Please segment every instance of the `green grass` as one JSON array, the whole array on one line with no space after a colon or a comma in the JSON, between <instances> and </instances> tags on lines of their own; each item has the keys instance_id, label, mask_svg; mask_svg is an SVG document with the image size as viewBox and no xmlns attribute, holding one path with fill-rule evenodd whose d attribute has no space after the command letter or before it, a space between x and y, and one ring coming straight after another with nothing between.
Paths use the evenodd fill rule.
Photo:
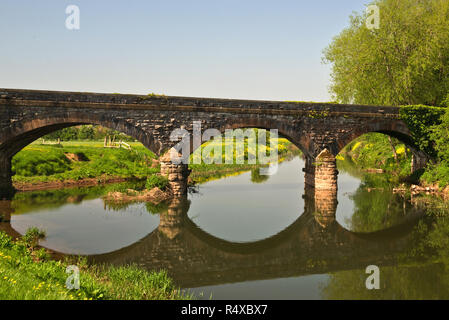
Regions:
<instances>
[{"instance_id":1,"label":"green grass","mask_svg":"<svg viewBox=\"0 0 449 320\"><path fill-rule=\"evenodd\" d=\"M169 183L168 177L156 175L153 175L149 177L148 178L146 182L146 189L149 190L150 190L156 187L162 190L164 190L168 187Z\"/></svg>"},{"instance_id":2,"label":"green grass","mask_svg":"<svg viewBox=\"0 0 449 320\"><path fill-rule=\"evenodd\" d=\"M393 140L398 158L398 162L396 162L391 146L386 135L378 133L368 133L354 140L343 149L337 157L337 160L342 160L347 159L360 169L383 169L385 172L399 176L404 177L409 175L411 170L411 153L410 149L406 155L405 145L394 139Z\"/></svg>"},{"instance_id":3,"label":"green grass","mask_svg":"<svg viewBox=\"0 0 449 320\"><path fill-rule=\"evenodd\" d=\"M151 160L156 156L138 142L130 142L133 151L123 149L103 148L103 141L72 141L62 142L62 147L57 145L43 145L37 140L19 152L12 160L12 167L14 174L13 181L17 183L28 183L49 182L71 180L79 180L87 178L96 178L101 181L111 178L141 179L151 177L160 171L159 167L151 169ZM225 164L225 147L234 141L223 140L220 158L224 164L206 163L214 157L213 152L203 159L200 164L194 164L194 158L206 147L213 147L218 143L213 140L205 144L192 155L190 167L192 171L191 177L197 182L204 182L204 179L217 178L230 174L257 169L262 165L248 163L248 156L256 155L258 150L253 150L246 139L243 147L245 154L243 164ZM289 155L301 153L288 139L278 138L278 151L280 159ZM88 161L70 161L64 153L80 154ZM150 184L164 184L163 181L150 181ZM271 149L267 147L265 151L269 153ZM236 161L236 149L233 156ZM257 148L264 148L262 145Z\"/></svg>"},{"instance_id":4,"label":"green grass","mask_svg":"<svg viewBox=\"0 0 449 320\"><path fill-rule=\"evenodd\" d=\"M156 156L141 144L131 143L132 150L109 148L103 148L102 142L90 141L72 141L63 143L62 147L51 145L43 145L36 143L31 144L18 153L12 160L12 169L15 174L13 178L13 182L39 182L73 180L78 180L86 178L101 178L103 179L112 177L123 178L144 178L153 174L159 172L159 168L151 168L151 160ZM65 153L70 153L83 155L88 161L71 161L65 155Z\"/></svg>"},{"instance_id":5,"label":"green grass","mask_svg":"<svg viewBox=\"0 0 449 320\"><path fill-rule=\"evenodd\" d=\"M165 272L149 272L134 266L117 267L107 266L89 266L84 259L68 259L64 261L51 260L45 249L35 250L25 238L15 241L4 232L0 232L0 299L35 300L106 300L113 299L133 300L142 299L154 300L177 299L191 299L192 296L181 294L179 289L175 287L172 281ZM67 265L77 265L80 271L80 286L79 290L74 289L70 290L66 288L66 279L71 274L66 273ZM34 230L29 234L35 234Z\"/></svg>"}]
</instances>

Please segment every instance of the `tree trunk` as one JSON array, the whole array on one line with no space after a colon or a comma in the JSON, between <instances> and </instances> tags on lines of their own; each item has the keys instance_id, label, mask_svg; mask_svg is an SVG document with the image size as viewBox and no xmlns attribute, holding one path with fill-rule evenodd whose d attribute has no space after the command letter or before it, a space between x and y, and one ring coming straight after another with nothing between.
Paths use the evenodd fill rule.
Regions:
<instances>
[{"instance_id":1,"label":"tree trunk","mask_svg":"<svg viewBox=\"0 0 449 320\"><path fill-rule=\"evenodd\" d=\"M398 165L399 165L399 163L397 153L394 145L392 140L390 136L388 136L388 139L392 149L395 160Z\"/></svg>"}]
</instances>

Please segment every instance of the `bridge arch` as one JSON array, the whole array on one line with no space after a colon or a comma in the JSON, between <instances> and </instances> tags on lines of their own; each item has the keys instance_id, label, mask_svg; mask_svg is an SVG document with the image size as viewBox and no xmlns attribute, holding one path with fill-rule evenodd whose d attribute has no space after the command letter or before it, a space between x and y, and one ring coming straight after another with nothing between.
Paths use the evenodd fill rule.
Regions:
<instances>
[{"instance_id":1,"label":"bridge arch","mask_svg":"<svg viewBox=\"0 0 449 320\"><path fill-rule=\"evenodd\" d=\"M100 116L96 116L80 113L71 113L70 116L48 116L42 119L35 119L24 121L10 127L8 131L1 136L0 145L0 152L3 157L10 158L30 143L47 134L69 127L80 125L100 125L123 133L130 136L143 144L148 149L156 154L160 153L162 148L161 143L150 134L136 126L121 119L114 118L104 115Z\"/></svg>"},{"instance_id":2,"label":"bridge arch","mask_svg":"<svg viewBox=\"0 0 449 320\"><path fill-rule=\"evenodd\" d=\"M342 136L337 140L333 142L330 146L330 150L332 154L336 155L346 146L354 140L363 135L369 133L381 133L397 139L405 144L411 148L412 150L419 151L419 150L414 141L409 130L405 124L399 120L393 121L378 121L369 123L356 127L348 133Z\"/></svg>"},{"instance_id":3,"label":"bridge arch","mask_svg":"<svg viewBox=\"0 0 449 320\"><path fill-rule=\"evenodd\" d=\"M242 117L240 119L233 118L227 119L225 123L222 123L217 126L211 126L206 122L202 122L201 127L201 138L205 130L212 129L217 129L223 138L227 130L248 129L263 129L268 131L274 129L278 131L279 137L282 137L288 140L296 146L304 154L309 154L308 141L305 136L301 134L300 130L297 130L287 122L278 120L272 118L256 117ZM193 154L199 146L194 146L192 136L190 142L190 154ZM209 141L201 141L201 145L207 142Z\"/></svg>"},{"instance_id":4,"label":"bridge arch","mask_svg":"<svg viewBox=\"0 0 449 320\"><path fill-rule=\"evenodd\" d=\"M43 118L29 119L12 124L8 129L4 131L0 137L0 198L10 198L15 194L15 190L12 184L12 167L11 163L12 157L29 144L41 137L52 132L66 128L79 125L100 125L123 133L130 136L143 144L148 149L156 154L160 154L162 149L162 145L158 139L153 136L151 132L146 131L135 125L123 119L119 119L106 115L89 114L79 111L69 113L71 114L53 116L49 115Z\"/></svg>"}]
</instances>

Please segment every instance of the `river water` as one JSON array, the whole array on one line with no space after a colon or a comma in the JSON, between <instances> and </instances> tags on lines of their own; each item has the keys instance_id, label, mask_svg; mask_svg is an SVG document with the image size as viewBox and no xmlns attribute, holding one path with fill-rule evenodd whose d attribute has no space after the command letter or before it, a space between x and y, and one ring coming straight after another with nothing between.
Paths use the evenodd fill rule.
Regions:
<instances>
[{"instance_id":1,"label":"river water","mask_svg":"<svg viewBox=\"0 0 449 320\"><path fill-rule=\"evenodd\" d=\"M105 202L102 198L110 189L110 185L62 190L19 193L9 204L11 213L11 224L1 223L2 229L12 233L25 233L28 228L36 226L46 231L48 237L40 243L45 247L66 254L87 255L92 263L125 264L136 264L149 270L166 269L178 286L202 299L430 299L449 298L449 279L445 271L449 265L449 222L412 197L392 193L388 182L383 175L362 174L343 162L339 166L337 205L329 208L327 199L318 200L304 188L303 159L296 157L280 164L277 174L261 180L251 171L200 184L187 198L165 204L155 205L144 203L117 204ZM366 268L372 264L379 268L380 290L366 289ZM323 205L333 214L322 219L317 213Z\"/></svg>"}]
</instances>

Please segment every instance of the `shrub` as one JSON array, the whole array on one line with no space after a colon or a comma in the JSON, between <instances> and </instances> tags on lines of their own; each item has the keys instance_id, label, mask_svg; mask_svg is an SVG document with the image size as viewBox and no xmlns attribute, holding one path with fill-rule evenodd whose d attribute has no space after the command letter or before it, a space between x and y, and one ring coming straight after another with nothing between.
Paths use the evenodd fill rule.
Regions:
<instances>
[{"instance_id":1,"label":"shrub","mask_svg":"<svg viewBox=\"0 0 449 320\"><path fill-rule=\"evenodd\" d=\"M439 126L442 122L441 118L445 112L447 108L425 106L423 105L417 105L415 106L403 106L400 110L400 117L407 125L412 135L413 140L419 149L425 152L432 157L436 157L437 153L435 150L433 141L431 136L434 126Z\"/></svg>"},{"instance_id":2,"label":"shrub","mask_svg":"<svg viewBox=\"0 0 449 320\"><path fill-rule=\"evenodd\" d=\"M25 243L27 245L30 247L35 247L40 239L44 239L46 236L46 232L37 228L38 227L31 227L33 228L29 228L25 234L22 238L22 239Z\"/></svg>"},{"instance_id":3,"label":"shrub","mask_svg":"<svg viewBox=\"0 0 449 320\"><path fill-rule=\"evenodd\" d=\"M167 187L169 183L168 178L164 176L158 175L152 175L147 179L146 184L146 189L150 190L156 187L157 187L162 190L165 190Z\"/></svg>"}]
</instances>

